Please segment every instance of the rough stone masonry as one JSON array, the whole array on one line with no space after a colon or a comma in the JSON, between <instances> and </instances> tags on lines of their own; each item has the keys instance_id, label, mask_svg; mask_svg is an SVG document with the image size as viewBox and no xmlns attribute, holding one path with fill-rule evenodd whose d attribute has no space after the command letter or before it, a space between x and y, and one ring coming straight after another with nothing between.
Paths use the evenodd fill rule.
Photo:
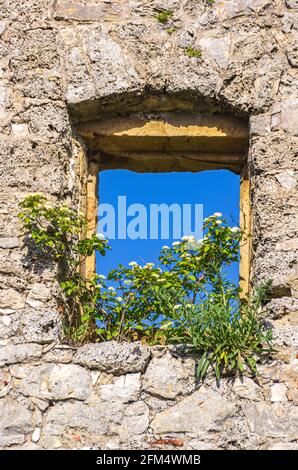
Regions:
<instances>
[{"instance_id":1,"label":"rough stone masonry","mask_svg":"<svg viewBox=\"0 0 298 470\"><path fill-rule=\"evenodd\" d=\"M298 95L298 1L291 0L218 0L211 4L204 0L83 0L79 1L23 0L0 0L1 55L0 60L1 189L0 282L0 448L37 449L60 448L147 449L156 438L180 438L185 449L298 449L297 377L298 361L297 191ZM58 292L55 267L34 261L23 242L17 217L19 201L29 193L42 192L52 199L66 200L75 205L83 204L79 189L85 184L84 144L76 133L77 123L112 115L185 109L186 106L204 112L227 112L248 121L250 133L248 164L250 174L253 224L252 283L272 277L274 285L272 299L267 306L267 321L273 327L279 351L273 363L260 366L261 375L258 384L250 378L233 381L223 380L219 388L211 377L196 391L193 378L194 360L180 355L174 348L156 347L149 349L138 344L91 344L76 348L61 343L61 319L58 309ZM169 25L160 24L154 16L162 8L174 12ZM202 57L189 57L185 52L188 47L202 50Z\"/></svg>"}]
</instances>

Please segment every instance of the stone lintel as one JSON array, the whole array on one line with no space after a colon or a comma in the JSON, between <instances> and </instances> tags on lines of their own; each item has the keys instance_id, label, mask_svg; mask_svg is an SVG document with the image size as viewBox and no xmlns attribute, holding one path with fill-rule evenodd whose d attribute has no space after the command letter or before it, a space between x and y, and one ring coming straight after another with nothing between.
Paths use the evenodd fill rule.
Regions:
<instances>
[{"instance_id":1,"label":"stone lintel","mask_svg":"<svg viewBox=\"0 0 298 470\"><path fill-rule=\"evenodd\" d=\"M173 152L173 158L182 152L198 153L241 154L245 155L248 145L248 130L244 123L230 115L195 114L189 113L177 112L175 113L162 113L158 115L135 115L121 118L117 117L108 119L84 123L79 126L78 131L88 146L90 150L97 150L110 155L121 155L129 153L166 152Z\"/></svg>"}]
</instances>

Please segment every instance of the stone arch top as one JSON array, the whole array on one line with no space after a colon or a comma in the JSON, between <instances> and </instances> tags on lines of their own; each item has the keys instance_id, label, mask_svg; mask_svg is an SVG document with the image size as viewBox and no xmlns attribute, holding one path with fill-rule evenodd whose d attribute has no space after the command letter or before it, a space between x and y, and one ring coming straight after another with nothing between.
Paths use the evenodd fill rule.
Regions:
<instances>
[{"instance_id":1,"label":"stone arch top","mask_svg":"<svg viewBox=\"0 0 298 470\"><path fill-rule=\"evenodd\" d=\"M112 112L117 107L124 111L129 107L158 105L156 95L168 95L174 100L178 97L205 106L231 110L244 115L258 114L268 110L273 103L281 74L287 63L286 56L278 56L278 40L271 32L265 31L266 19L266 10L272 2L264 0L254 0L239 2L234 1L215 2L212 8L204 2L196 2L196 8L191 8L190 2L168 1L163 8L169 8L173 13L175 28L174 34L169 33L166 26L158 22L155 17L158 6L155 2L145 8L140 1L136 7L135 2L114 2L108 7L101 4L82 5L78 2L58 2L55 17L60 24L58 39L60 56L64 71L64 82L66 100L73 115L82 121L107 110ZM274 23L279 24L280 20L273 4L270 14ZM199 51L199 57L188 57L188 49Z\"/></svg>"}]
</instances>

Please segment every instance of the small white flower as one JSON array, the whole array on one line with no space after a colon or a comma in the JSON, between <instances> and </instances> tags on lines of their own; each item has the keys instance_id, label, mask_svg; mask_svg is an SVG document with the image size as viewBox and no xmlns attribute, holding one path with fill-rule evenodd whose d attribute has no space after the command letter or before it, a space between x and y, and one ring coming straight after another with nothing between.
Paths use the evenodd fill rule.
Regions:
<instances>
[{"instance_id":1,"label":"small white flower","mask_svg":"<svg viewBox=\"0 0 298 470\"><path fill-rule=\"evenodd\" d=\"M143 267L150 268L154 266L154 263L148 263Z\"/></svg>"},{"instance_id":2,"label":"small white flower","mask_svg":"<svg viewBox=\"0 0 298 470\"><path fill-rule=\"evenodd\" d=\"M97 238L103 240L104 240L107 238L103 235L105 234L99 233L97 233Z\"/></svg>"},{"instance_id":3,"label":"small white flower","mask_svg":"<svg viewBox=\"0 0 298 470\"><path fill-rule=\"evenodd\" d=\"M132 262L128 263L129 266L133 267L138 266L138 263L134 261L130 261Z\"/></svg>"},{"instance_id":4,"label":"small white flower","mask_svg":"<svg viewBox=\"0 0 298 470\"><path fill-rule=\"evenodd\" d=\"M97 288L101 289L102 288L103 288L102 284L97 284Z\"/></svg>"},{"instance_id":5,"label":"small white flower","mask_svg":"<svg viewBox=\"0 0 298 470\"><path fill-rule=\"evenodd\" d=\"M111 286L107 288L109 289L107 290L111 291L115 291L115 288Z\"/></svg>"},{"instance_id":6,"label":"small white flower","mask_svg":"<svg viewBox=\"0 0 298 470\"><path fill-rule=\"evenodd\" d=\"M223 214L220 212L216 212L212 215L215 217L222 217Z\"/></svg>"},{"instance_id":7,"label":"small white flower","mask_svg":"<svg viewBox=\"0 0 298 470\"><path fill-rule=\"evenodd\" d=\"M240 231L239 227L235 227L237 226L233 227L230 229L232 233L236 233Z\"/></svg>"},{"instance_id":8,"label":"small white flower","mask_svg":"<svg viewBox=\"0 0 298 470\"><path fill-rule=\"evenodd\" d=\"M102 279L106 279L106 276L105 276L101 274L97 276L99 277L97 278Z\"/></svg>"},{"instance_id":9,"label":"small white flower","mask_svg":"<svg viewBox=\"0 0 298 470\"><path fill-rule=\"evenodd\" d=\"M222 220L217 220L214 222L218 225L222 224Z\"/></svg>"},{"instance_id":10,"label":"small white flower","mask_svg":"<svg viewBox=\"0 0 298 470\"><path fill-rule=\"evenodd\" d=\"M181 306L181 304L178 304L174 306L173 309L176 310L180 308Z\"/></svg>"},{"instance_id":11,"label":"small white flower","mask_svg":"<svg viewBox=\"0 0 298 470\"><path fill-rule=\"evenodd\" d=\"M124 299L121 297L116 297L116 300L120 302Z\"/></svg>"},{"instance_id":12,"label":"small white flower","mask_svg":"<svg viewBox=\"0 0 298 470\"><path fill-rule=\"evenodd\" d=\"M185 235L182 237L182 241L189 241L194 239L194 236L191 236Z\"/></svg>"},{"instance_id":13,"label":"small white flower","mask_svg":"<svg viewBox=\"0 0 298 470\"><path fill-rule=\"evenodd\" d=\"M176 241L172 243L172 246L179 246L180 244L180 242L178 241Z\"/></svg>"},{"instance_id":14,"label":"small white flower","mask_svg":"<svg viewBox=\"0 0 298 470\"><path fill-rule=\"evenodd\" d=\"M163 245L162 250L169 250L170 248L168 246L164 246Z\"/></svg>"}]
</instances>

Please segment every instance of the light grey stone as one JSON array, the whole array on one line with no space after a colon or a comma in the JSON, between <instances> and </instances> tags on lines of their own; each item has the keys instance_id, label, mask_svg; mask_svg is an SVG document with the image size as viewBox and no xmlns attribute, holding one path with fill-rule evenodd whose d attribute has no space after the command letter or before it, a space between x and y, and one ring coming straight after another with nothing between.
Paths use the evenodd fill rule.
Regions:
<instances>
[{"instance_id":1,"label":"light grey stone","mask_svg":"<svg viewBox=\"0 0 298 470\"><path fill-rule=\"evenodd\" d=\"M6 398L0 400L0 447L4 447L9 446L16 444L22 444L25 440L25 435L33 430L31 419L31 415L28 409L24 406L16 401L12 401L11 399Z\"/></svg>"},{"instance_id":2,"label":"light grey stone","mask_svg":"<svg viewBox=\"0 0 298 470\"><path fill-rule=\"evenodd\" d=\"M258 116L251 116L250 119L250 132L252 136L258 135L259 136L263 136L267 135L270 131L270 115L260 115Z\"/></svg>"},{"instance_id":3,"label":"light grey stone","mask_svg":"<svg viewBox=\"0 0 298 470\"><path fill-rule=\"evenodd\" d=\"M229 401L213 390L209 390L202 388L172 407L158 414L153 420L150 425L155 433L178 433L183 432L196 433L200 435L212 430L220 430L226 419L234 415L237 409L234 403Z\"/></svg>"},{"instance_id":4,"label":"light grey stone","mask_svg":"<svg viewBox=\"0 0 298 470\"><path fill-rule=\"evenodd\" d=\"M9 327L9 326L12 321L11 317L7 315L4 315L4 316L0 318L0 321L2 321L3 325L7 327Z\"/></svg>"},{"instance_id":5,"label":"light grey stone","mask_svg":"<svg viewBox=\"0 0 298 470\"><path fill-rule=\"evenodd\" d=\"M283 172L276 175L276 179L278 180L282 187L286 188L287 189L294 189L297 185L297 180L294 176L294 171L292 170L287 170Z\"/></svg>"},{"instance_id":6,"label":"light grey stone","mask_svg":"<svg viewBox=\"0 0 298 470\"><path fill-rule=\"evenodd\" d=\"M288 132L293 135L298 135L298 125L296 117L298 110L298 99L294 96L290 97L282 100L280 104L280 113L273 113L271 126L273 130L277 130L282 129Z\"/></svg>"},{"instance_id":7,"label":"light grey stone","mask_svg":"<svg viewBox=\"0 0 298 470\"><path fill-rule=\"evenodd\" d=\"M227 1L223 1L217 2L213 5L216 16L220 19L225 20L234 18L239 16L248 15L261 10L266 6L271 4L273 0L231 0Z\"/></svg>"},{"instance_id":8,"label":"light grey stone","mask_svg":"<svg viewBox=\"0 0 298 470\"><path fill-rule=\"evenodd\" d=\"M32 307L35 308L39 308L43 306L47 300L49 300L51 296L51 292L49 288L46 286L40 283L36 283L31 286L30 290L26 299L26 303Z\"/></svg>"},{"instance_id":9,"label":"light grey stone","mask_svg":"<svg viewBox=\"0 0 298 470\"><path fill-rule=\"evenodd\" d=\"M140 345L140 343L121 343L113 341L96 344L87 344L79 348L74 358L74 362L92 369L96 369L117 375L136 372L143 372L149 360L150 352L148 348Z\"/></svg>"},{"instance_id":10,"label":"light grey stone","mask_svg":"<svg viewBox=\"0 0 298 470\"><path fill-rule=\"evenodd\" d=\"M18 321L18 329L24 341L31 342L38 342L42 344L47 344L55 341L59 341L62 332L61 317L57 311L45 309L46 310L36 310L27 312L19 316Z\"/></svg>"},{"instance_id":11,"label":"light grey stone","mask_svg":"<svg viewBox=\"0 0 298 470\"><path fill-rule=\"evenodd\" d=\"M21 393L25 395L42 399L57 400L73 399L84 400L88 398L91 392L91 378L89 373L83 368L79 366L71 364L46 364L37 366L29 366L23 369L23 376L20 382L19 386Z\"/></svg>"},{"instance_id":12,"label":"light grey stone","mask_svg":"<svg viewBox=\"0 0 298 470\"><path fill-rule=\"evenodd\" d=\"M7 308L11 309L16 310L24 308L25 304L25 297L24 293L18 291L12 288L8 288L6 289L1 289L0 294L0 308Z\"/></svg>"},{"instance_id":13,"label":"light grey stone","mask_svg":"<svg viewBox=\"0 0 298 470\"><path fill-rule=\"evenodd\" d=\"M194 375L195 365L194 360L190 359L181 360L183 359L173 357L171 353L169 351L161 357L154 357L150 362L143 377L143 390L155 396L156 396L168 399L174 399L179 395L189 393L194 391L195 385Z\"/></svg>"},{"instance_id":14,"label":"light grey stone","mask_svg":"<svg viewBox=\"0 0 298 470\"><path fill-rule=\"evenodd\" d=\"M86 404L79 402L73 402L67 401L63 403L59 403L49 409L45 416L43 430L44 436L54 436L58 439L63 435L66 422L68 428L75 429L80 432L88 432L94 436L99 435L111 435L116 434L124 437L142 434L147 430L149 423L149 408L142 402L138 402L130 404L126 404L118 402L101 402L96 400Z\"/></svg>"},{"instance_id":15,"label":"light grey stone","mask_svg":"<svg viewBox=\"0 0 298 470\"><path fill-rule=\"evenodd\" d=\"M35 428L31 437L32 442L37 443L39 441L41 433L41 428L37 428L39 427Z\"/></svg>"},{"instance_id":16,"label":"light grey stone","mask_svg":"<svg viewBox=\"0 0 298 470\"><path fill-rule=\"evenodd\" d=\"M20 139L25 138L29 135L29 131L28 126L27 124L17 123L13 124L12 123L11 129L12 127L12 133L15 137Z\"/></svg>"},{"instance_id":17,"label":"light grey stone","mask_svg":"<svg viewBox=\"0 0 298 470\"><path fill-rule=\"evenodd\" d=\"M268 450L298 450L298 443L296 442L274 442L268 446L267 449Z\"/></svg>"},{"instance_id":18,"label":"light grey stone","mask_svg":"<svg viewBox=\"0 0 298 470\"><path fill-rule=\"evenodd\" d=\"M104 401L119 401L125 403L132 402L138 400L140 393L141 386L140 373L134 374L129 374L118 377L114 379L113 383L100 386L100 398Z\"/></svg>"},{"instance_id":19,"label":"light grey stone","mask_svg":"<svg viewBox=\"0 0 298 470\"><path fill-rule=\"evenodd\" d=\"M15 344L4 346L0 346L0 367L10 364L23 363L29 362L30 360L40 358L42 354L42 346L38 344L28 343L30 344Z\"/></svg>"},{"instance_id":20,"label":"light grey stone","mask_svg":"<svg viewBox=\"0 0 298 470\"><path fill-rule=\"evenodd\" d=\"M10 249L19 247L19 239L16 237L13 237L9 238L0 238L0 248L5 249Z\"/></svg>"},{"instance_id":21,"label":"light grey stone","mask_svg":"<svg viewBox=\"0 0 298 470\"><path fill-rule=\"evenodd\" d=\"M119 434L123 436L132 435L140 435L148 431L149 423L149 409L147 405L143 402L135 402L130 405L125 411L125 415L122 423L117 430Z\"/></svg>"},{"instance_id":22,"label":"light grey stone","mask_svg":"<svg viewBox=\"0 0 298 470\"><path fill-rule=\"evenodd\" d=\"M0 23L0 37L5 30L6 28L6 22L2 21Z\"/></svg>"},{"instance_id":23,"label":"light grey stone","mask_svg":"<svg viewBox=\"0 0 298 470\"><path fill-rule=\"evenodd\" d=\"M230 36L219 37L209 36L205 36L199 40L199 45L203 52L205 56L209 57L216 62L219 67L224 69L228 67L230 55L231 41Z\"/></svg>"},{"instance_id":24,"label":"light grey stone","mask_svg":"<svg viewBox=\"0 0 298 470\"><path fill-rule=\"evenodd\" d=\"M242 377L244 378L236 378L236 379L233 385L232 389L235 394L241 398L244 398L249 400L258 401L265 399L262 392L262 388L258 385L251 379L246 377Z\"/></svg>"},{"instance_id":25,"label":"light grey stone","mask_svg":"<svg viewBox=\"0 0 298 470\"><path fill-rule=\"evenodd\" d=\"M272 385L270 389L271 397L270 396L271 402L287 402L287 388L285 384L281 383L276 383Z\"/></svg>"},{"instance_id":26,"label":"light grey stone","mask_svg":"<svg viewBox=\"0 0 298 470\"><path fill-rule=\"evenodd\" d=\"M62 347L56 346L58 347L52 348L43 355L43 359L45 362L60 363L69 363L72 361L73 355L73 349L71 348L66 347Z\"/></svg>"},{"instance_id":27,"label":"light grey stone","mask_svg":"<svg viewBox=\"0 0 298 470\"><path fill-rule=\"evenodd\" d=\"M298 408L285 404L278 404L270 405L266 403L258 402L260 403L246 403L242 405L242 407L249 425L250 431L264 437L283 438L290 440L298 439Z\"/></svg>"},{"instance_id":28,"label":"light grey stone","mask_svg":"<svg viewBox=\"0 0 298 470\"><path fill-rule=\"evenodd\" d=\"M30 401L36 405L40 411L44 412L49 406L49 401L40 399L35 397L30 397Z\"/></svg>"}]
</instances>

